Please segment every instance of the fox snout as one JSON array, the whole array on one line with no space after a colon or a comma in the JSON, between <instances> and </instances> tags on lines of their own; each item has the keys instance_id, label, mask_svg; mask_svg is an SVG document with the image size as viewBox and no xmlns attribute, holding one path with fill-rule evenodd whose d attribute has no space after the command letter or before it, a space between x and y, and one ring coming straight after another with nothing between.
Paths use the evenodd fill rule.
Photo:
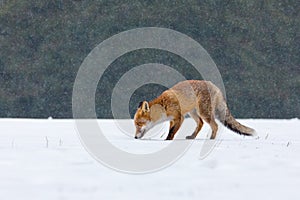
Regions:
<instances>
[{"instance_id":1,"label":"fox snout","mask_svg":"<svg viewBox=\"0 0 300 200\"><path fill-rule=\"evenodd\" d=\"M139 139L143 137L145 133L145 129L139 129L141 130L137 130L134 138L137 139Z\"/></svg>"}]
</instances>

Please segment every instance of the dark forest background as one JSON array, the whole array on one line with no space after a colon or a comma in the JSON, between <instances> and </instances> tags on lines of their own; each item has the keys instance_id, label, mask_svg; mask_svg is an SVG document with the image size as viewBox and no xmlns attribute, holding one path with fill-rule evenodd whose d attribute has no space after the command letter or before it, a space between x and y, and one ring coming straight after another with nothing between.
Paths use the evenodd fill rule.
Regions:
<instances>
[{"instance_id":1,"label":"dark forest background","mask_svg":"<svg viewBox=\"0 0 300 200\"><path fill-rule=\"evenodd\" d=\"M31 1L17 0L0 0L0 117L18 117L45 118L51 116L55 118L72 118L72 90L77 71L84 59L92 49L104 40L120 32L139 27L147 27L152 26L170 28L190 36L202 45L212 57L219 69L224 81L229 106L233 114L239 118L287 118L300 117L300 67L299 63L300 37L300 9L298 0L232 0L188 0L184 1L174 0L167 1L149 0L144 1L134 0L111 1L101 0L35 0ZM99 118L112 118L110 104L111 92L119 78L132 67L142 64L151 62L161 63L174 67L188 79L200 79L201 77L186 61L170 53L156 50L145 49L126 54L115 61L108 69L99 82L96 97L96 110ZM157 85L145 85L137 90L133 95L129 106L132 114L139 100L155 98L164 88Z\"/></svg>"}]
</instances>

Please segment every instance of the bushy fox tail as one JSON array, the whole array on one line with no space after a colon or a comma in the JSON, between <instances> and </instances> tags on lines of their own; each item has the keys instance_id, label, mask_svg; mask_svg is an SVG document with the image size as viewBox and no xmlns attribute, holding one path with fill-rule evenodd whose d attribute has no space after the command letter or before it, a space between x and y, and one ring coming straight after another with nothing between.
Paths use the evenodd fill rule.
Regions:
<instances>
[{"instance_id":1,"label":"bushy fox tail","mask_svg":"<svg viewBox=\"0 0 300 200\"><path fill-rule=\"evenodd\" d=\"M236 120L231 114L229 110L226 105L225 109L221 109L223 110L222 113L220 109L218 109L216 115L220 121L224 124L224 126L237 133L242 135L251 136L256 136L257 134L255 130L249 127L243 125Z\"/></svg>"},{"instance_id":2,"label":"bushy fox tail","mask_svg":"<svg viewBox=\"0 0 300 200\"><path fill-rule=\"evenodd\" d=\"M244 135L250 136L254 136L256 135L256 131L253 129L249 127L245 126L241 124L237 121L236 120L231 114L229 110L227 109L225 116L224 125L230 129L231 130L239 134Z\"/></svg>"}]
</instances>

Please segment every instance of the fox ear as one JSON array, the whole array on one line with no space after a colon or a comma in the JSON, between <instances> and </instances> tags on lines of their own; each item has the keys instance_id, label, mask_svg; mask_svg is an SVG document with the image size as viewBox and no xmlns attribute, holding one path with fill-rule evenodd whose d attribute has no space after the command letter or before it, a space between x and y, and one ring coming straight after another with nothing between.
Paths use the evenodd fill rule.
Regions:
<instances>
[{"instance_id":1,"label":"fox ear","mask_svg":"<svg viewBox=\"0 0 300 200\"><path fill-rule=\"evenodd\" d=\"M142 111L145 112L149 112L150 111L148 102L146 101L145 100L142 104Z\"/></svg>"},{"instance_id":2,"label":"fox ear","mask_svg":"<svg viewBox=\"0 0 300 200\"><path fill-rule=\"evenodd\" d=\"M143 101L139 102L138 108L141 108L143 104Z\"/></svg>"}]
</instances>

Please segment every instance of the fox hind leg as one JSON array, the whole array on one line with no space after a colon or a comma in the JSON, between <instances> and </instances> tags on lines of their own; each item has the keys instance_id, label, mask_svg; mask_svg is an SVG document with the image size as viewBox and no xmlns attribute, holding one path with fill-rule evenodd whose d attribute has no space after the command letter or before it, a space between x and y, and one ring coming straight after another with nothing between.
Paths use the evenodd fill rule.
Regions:
<instances>
[{"instance_id":1,"label":"fox hind leg","mask_svg":"<svg viewBox=\"0 0 300 200\"><path fill-rule=\"evenodd\" d=\"M215 120L214 117L215 116L212 116L208 118L204 118L205 122L207 122L210 126L212 130L212 133L210 139L215 139L216 137L216 136L218 129L218 125Z\"/></svg>"},{"instance_id":2,"label":"fox hind leg","mask_svg":"<svg viewBox=\"0 0 300 200\"><path fill-rule=\"evenodd\" d=\"M196 110L194 110L188 114L196 121L197 125L196 129L195 130L192 135L186 137L186 139L195 139L197 135L201 129L203 125L203 121L199 115L198 114Z\"/></svg>"}]
</instances>

